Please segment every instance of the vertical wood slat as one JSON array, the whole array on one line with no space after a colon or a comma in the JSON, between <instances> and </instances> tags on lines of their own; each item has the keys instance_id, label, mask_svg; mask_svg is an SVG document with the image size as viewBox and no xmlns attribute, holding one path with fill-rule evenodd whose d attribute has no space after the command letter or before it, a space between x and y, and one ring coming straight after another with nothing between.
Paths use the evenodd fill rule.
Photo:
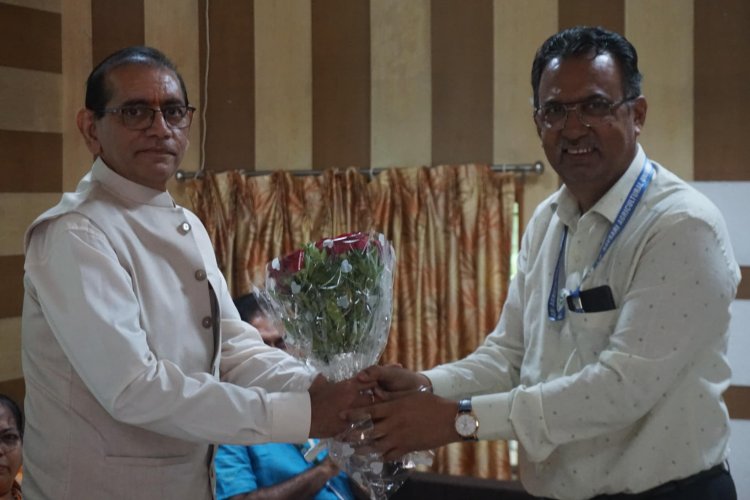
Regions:
<instances>
[{"instance_id":1,"label":"vertical wood slat","mask_svg":"<svg viewBox=\"0 0 750 500\"><path fill-rule=\"evenodd\" d=\"M143 0L91 0L92 34L92 47L93 67L113 52L128 46L144 44L145 37L144 32L144 11Z\"/></svg>"},{"instance_id":2,"label":"vertical wood slat","mask_svg":"<svg viewBox=\"0 0 750 500\"><path fill-rule=\"evenodd\" d=\"M433 0L431 5L432 117L432 164L441 164L477 162L491 163L493 153L493 0L474 0L470 2L459 0Z\"/></svg>"},{"instance_id":3,"label":"vertical wood slat","mask_svg":"<svg viewBox=\"0 0 750 500\"><path fill-rule=\"evenodd\" d=\"M750 180L750 169L747 164L747 159L750 155L750 142L746 139L750 134L750 102L747 95L750 67L746 62L750 59L750 30L747 25L750 18L750 3L745 0L695 0L694 79L694 150L695 180L725 181Z\"/></svg>"},{"instance_id":4,"label":"vertical wood slat","mask_svg":"<svg viewBox=\"0 0 750 500\"><path fill-rule=\"evenodd\" d=\"M313 168L322 169L329 167L368 167L370 163L370 93L370 0L317 0L312 3L311 20L312 41L313 103Z\"/></svg>"},{"instance_id":5,"label":"vertical wood slat","mask_svg":"<svg viewBox=\"0 0 750 500\"><path fill-rule=\"evenodd\" d=\"M206 27L204 22L205 0L200 0L198 14L202 19L200 23L200 74L204 75L208 63L208 91L206 96L201 77L201 103L206 109L206 142L203 154L206 169L221 171L235 169L253 169L255 165L255 134L254 1L228 2L209 2L209 34L210 50L206 54Z\"/></svg>"},{"instance_id":6,"label":"vertical wood slat","mask_svg":"<svg viewBox=\"0 0 750 500\"><path fill-rule=\"evenodd\" d=\"M609 0L605 1L597 0L558 0L559 29L569 28L577 25L600 26L607 29L625 35L625 15L624 0Z\"/></svg>"}]
</instances>

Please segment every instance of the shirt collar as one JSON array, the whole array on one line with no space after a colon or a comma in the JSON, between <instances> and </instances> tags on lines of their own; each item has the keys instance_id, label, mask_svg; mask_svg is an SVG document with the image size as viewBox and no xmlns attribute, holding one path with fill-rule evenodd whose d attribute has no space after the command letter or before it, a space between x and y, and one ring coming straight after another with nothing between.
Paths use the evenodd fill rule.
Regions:
<instances>
[{"instance_id":1,"label":"shirt collar","mask_svg":"<svg viewBox=\"0 0 750 500\"><path fill-rule=\"evenodd\" d=\"M168 192L156 190L133 182L123 177L110 168L99 156L95 161L92 168L92 178L116 196L142 204L171 208L176 206L171 196Z\"/></svg>"},{"instance_id":2,"label":"shirt collar","mask_svg":"<svg viewBox=\"0 0 750 500\"><path fill-rule=\"evenodd\" d=\"M640 172L646 157L642 147L638 143L635 157L625 172L609 190L598 200L590 210L600 214L612 224L615 220L619 211L628 195ZM558 191L555 199L551 204L551 209L555 211L563 223L570 227L575 227L580 216L580 211L577 200L564 184Z\"/></svg>"}]
</instances>

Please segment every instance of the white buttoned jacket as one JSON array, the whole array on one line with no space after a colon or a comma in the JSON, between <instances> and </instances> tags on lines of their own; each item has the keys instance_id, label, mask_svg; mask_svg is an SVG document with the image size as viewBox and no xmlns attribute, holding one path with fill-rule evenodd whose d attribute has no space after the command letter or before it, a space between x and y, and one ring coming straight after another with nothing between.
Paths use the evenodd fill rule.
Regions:
<instances>
[{"instance_id":1,"label":"white buttoned jacket","mask_svg":"<svg viewBox=\"0 0 750 500\"><path fill-rule=\"evenodd\" d=\"M175 205L170 195L128 181L97 160L74 193L66 193L59 204L36 219L26 233L25 292L22 328L22 360L27 393L25 403L27 423L24 445L24 494L30 498L71 499L205 499L213 497L210 443L302 442L307 438L310 424L309 386L313 374L280 350L265 346L256 331L240 320L217 265L209 237L199 219L188 210Z\"/></svg>"}]
</instances>

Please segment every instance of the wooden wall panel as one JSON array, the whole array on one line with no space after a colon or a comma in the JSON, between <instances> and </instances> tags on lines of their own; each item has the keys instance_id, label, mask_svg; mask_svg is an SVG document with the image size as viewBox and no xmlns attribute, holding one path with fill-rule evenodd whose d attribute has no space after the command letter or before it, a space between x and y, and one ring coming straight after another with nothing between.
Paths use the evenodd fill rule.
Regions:
<instances>
[{"instance_id":1,"label":"wooden wall panel","mask_svg":"<svg viewBox=\"0 0 750 500\"><path fill-rule=\"evenodd\" d=\"M431 77L430 0L414 0L407 2L400 0L381 0L370 4L371 26L372 101L371 108L371 164L375 167L426 165L431 164Z\"/></svg>"},{"instance_id":2,"label":"wooden wall panel","mask_svg":"<svg viewBox=\"0 0 750 500\"><path fill-rule=\"evenodd\" d=\"M625 35L625 23L624 0L609 0L605 1L597 0L559 0L558 5L558 9L559 29L569 28L577 25L600 26Z\"/></svg>"},{"instance_id":3,"label":"wooden wall panel","mask_svg":"<svg viewBox=\"0 0 750 500\"><path fill-rule=\"evenodd\" d=\"M750 420L750 386L730 386L723 395L726 404L731 418L735 419Z\"/></svg>"},{"instance_id":4,"label":"wooden wall panel","mask_svg":"<svg viewBox=\"0 0 750 500\"><path fill-rule=\"evenodd\" d=\"M0 350L0 381L5 380L16 379L22 376L21 361L21 317L12 317L10 318L0 318L0 346L3 346Z\"/></svg>"},{"instance_id":5,"label":"wooden wall panel","mask_svg":"<svg viewBox=\"0 0 750 500\"><path fill-rule=\"evenodd\" d=\"M318 0L312 3L311 13L313 100L313 167L317 169L355 166L365 168L370 165L370 12L370 2L366 0Z\"/></svg>"},{"instance_id":6,"label":"wooden wall panel","mask_svg":"<svg viewBox=\"0 0 750 500\"><path fill-rule=\"evenodd\" d=\"M91 0L93 63L94 67L111 53L128 46L144 44L144 11L143 0Z\"/></svg>"},{"instance_id":7,"label":"wooden wall panel","mask_svg":"<svg viewBox=\"0 0 750 500\"><path fill-rule=\"evenodd\" d=\"M23 405L25 394L25 384L23 378L13 378L15 379L0 381L0 394L3 394L9 397L18 404L23 411Z\"/></svg>"},{"instance_id":8,"label":"wooden wall panel","mask_svg":"<svg viewBox=\"0 0 750 500\"><path fill-rule=\"evenodd\" d=\"M255 129L256 161L258 170L273 170L278 169L301 170L309 169L312 163L312 69L311 32L311 3L294 0L262 0L255 3L255 93L256 125Z\"/></svg>"},{"instance_id":9,"label":"wooden wall panel","mask_svg":"<svg viewBox=\"0 0 750 500\"><path fill-rule=\"evenodd\" d=\"M695 0L695 47L694 56L695 78L695 130L694 155L696 180L750 180L750 169L747 162L750 157L750 119L750 101L748 97L748 83L750 79L750 67L747 63L750 58L750 3L745 0Z\"/></svg>"},{"instance_id":10,"label":"wooden wall panel","mask_svg":"<svg viewBox=\"0 0 750 500\"><path fill-rule=\"evenodd\" d=\"M76 124L76 114L85 104L85 82L93 66L92 51L92 26L91 3L78 0L62 0L62 16L65 21L62 31L62 45L63 59L61 124L62 136L62 191L73 191L81 178L90 167L93 159L81 136Z\"/></svg>"},{"instance_id":11,"label":"wooden wall panel","mask_svg":"<svg viewBox=\"0 0 750 500\"><path fill-rule=\"evenodd\" d=\"M493 0L476 0L469 2L458 0L433 0L431 5L432 75L432 164L470 163L474 162L491 163L493 154L493 85Z\"/></svg>"},{"instance_id":12,"label":"wooden wall panel","mask_svg":"<svg viewBox=\"0 0 750 500\"><path fill-rule=\"evenodd\" d=\"M158 0L144 3L144 34L145 44L161 50L175 64L185 83L190 103L198 108L188 134L190 145L183 158L181 168L188 170L198 170L200 163L200 139L201 135L200 104L200 58L195 56L199 53L199 33L198 0Z\"/></svg>"},{"instance_id":13,"label":"wooden wall panel","mask_svg":"<svg viewBox=\"0 0 750 500\"><path fill-rule=\"evenodd\" d=\"M62 82L60 74L54 73L0 66L0 81L2 85L0 95L0 129L23 131L48 132L60 132L62 128L60 115Z\"/></svg>"},{"instance_id":14,"label":"wooden wall panel","mask_svg":"<svg viewBox=\"0 0 750 500\"><path fill-rule=\"evenodd\" d=\"M649 157L660 163L685 180L693 180L693 10L691 5L683 0L661 0L658 9L654 9L652 0L628 0L626 7L626 36L638 50L640 71L644 75L642 90L648 102L648 113L644 129L639 139ZM663 27L670 25L669 36L664 36Z\"/></svg>"},{"instance_id":15,"label":"wooden wall panel","mask_svg":"<svg viewBox=\"0 0 750 500\"><path fill-rule=\"evenodd\" d=\"M62 135L57 133L33 132L0 130L0 169L3 173L0 177L0 192L61 192Z\"/></svg>"},{"instance_id":16,"label":"wooden wall panel","mask_svg":"<svg viewBox=\"0 0 750 500\"><path fill-rule=\"evenodd\" d=\"M742 266L741 269L742 278L738 288L737 295L737 300L750 300L750 267Z\"/></svg>"},{"instance_id":17,"label":"wooden wall panel","mask_svg":"<svg viewBox=\"0 0 750 500\"><path fill-rule=\"evenodd\" d=\"M0 289L0 318L5 318L21 316L24 291L23 285L24 263L23 255L13 255L11 256L0 256L0 274L3 278L3 285Z\"/></svg>"},{"instance_id":18,"label":"wooden wall panel","mask_svg":"<svg viewBox=\"0 0 750 500\"><path fill-rule=\"evenodd\" d=\"M204 75L208 65L208 93L201 86L201 105L206 114L205 147L202 153L206 168L220 171L232 169L255 169L255 131L254 10L254 1L236 2L209 2L209 37L210 49L206 52L206 27L204 22L200 22L200 74ZM199 15L204 17L206 0L199 0Z\"/></svg>"},{"instance_id":19,"label":"wooden wall panel","mask_svg":"<svg viewBox=\"0 0 750 500\"><path fill-rule=\"evenodd\" d=\"M61 14L36 9L0 3L0 66L4 66L59 73L61 69Z\"/></svg>"}]
</instances>

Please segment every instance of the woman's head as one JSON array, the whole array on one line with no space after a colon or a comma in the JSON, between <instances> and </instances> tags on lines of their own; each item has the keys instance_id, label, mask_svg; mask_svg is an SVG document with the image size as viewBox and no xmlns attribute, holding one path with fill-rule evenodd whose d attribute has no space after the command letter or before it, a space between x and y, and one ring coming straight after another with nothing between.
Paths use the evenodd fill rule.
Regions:
<instances>
[{"instance_id":1,"label":"woman's head","mask_svg":"<svg viewBox=\"0 0 750 500\"><path fill-rule=\"evenodd\" d=\"M10 491L16 475L21 467L22 461L22 444L24 423L21 411L17 404L12 400L4 395L0 395L0 497L4 496Z\"/></svg>"}]
</instances>

